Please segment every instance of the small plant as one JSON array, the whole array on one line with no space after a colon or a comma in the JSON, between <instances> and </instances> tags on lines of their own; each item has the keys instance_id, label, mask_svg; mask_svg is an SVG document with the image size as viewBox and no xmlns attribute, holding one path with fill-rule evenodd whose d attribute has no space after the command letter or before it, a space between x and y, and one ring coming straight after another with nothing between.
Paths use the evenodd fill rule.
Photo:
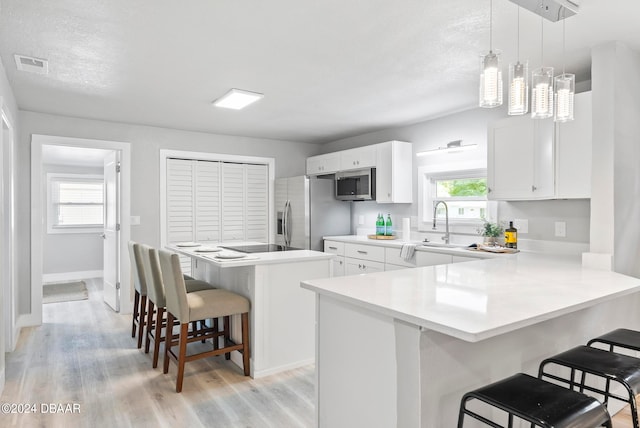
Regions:
<instances>
[{"instance_id":1,"label":"small plant","mask_svg":"<svg viewBox=\"0 0 640 428\"><path fill-rule=\"evenodd\" d=\"M504 228L500 224L491 222L485 221L482 228L478 229L478 233L485 237L496 238L502 236L504 232Z\"/></svg>"}]
</instances>

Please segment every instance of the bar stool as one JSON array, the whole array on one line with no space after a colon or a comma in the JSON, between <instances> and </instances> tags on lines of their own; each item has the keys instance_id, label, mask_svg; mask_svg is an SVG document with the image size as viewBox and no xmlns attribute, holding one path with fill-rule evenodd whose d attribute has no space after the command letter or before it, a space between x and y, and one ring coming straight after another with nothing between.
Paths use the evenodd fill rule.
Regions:
<instances>
[{"instance_id":1,"label":"bar stool","mask_svg":"<svg viewBox=\"0 0 640 428\"><path fill-rule=\"evenodd\" d=\"M586 390L603 395L604 401L605 406L610 398L628 403L630 407L634 428L639 428L636 402L635 397L640 391L640 359L587 346L579 346L544 360L540 364L538 377L542 379L546 377L568 385L570 389L579 388L580 393ZM556 364L570 369L570 374L567 378L546 372L547 366ZM605 379L605 389L590 385L586 385L586 374ZM610 390L610 382L615 382L623 386L627 393L626 397L616 394ZM577 372L581 373L580 380L575 379Z\"/></svg>"},{"instance_id":2,"label":"bar stool","mask_svg":"<svg viewBox=\"0 0 640 428\"><path fill-rule=\"evenodd\" d=\"M166 301L163 281L162 278L156 249L148 245L142 244L134 244L134 251L140 254L139 259L142 265L137 267L144 272L147 285L147 295L148 304L145 339L145 353L149 353L151 340L154 342L153 361L153 368L157 368L160 342L165 341L165 336L162 332L166 325L166 319L165 315ZM186 279L191 277L185 277L185 283L187 293L197 291L216 288L207 282L193 279ZM217 322L214 322L214 328L217 328ZM193 331L197 330L194 322Z\"/></svg>"},{"instance_id":3,"label":"bar stool","mask_svg":"<svg viewBox=\"0 0 640 428\"><path fill-rule=\"evenodd\" d=\"M137 348L141 348L144 328L145 324L147 307L147 292L146 279L143 270L138 267L142 266L139 252L135 250L139 244L133 241L129 241L128 245L135 292L134 296L134 300L132 320L132 338L136 338L136 330L138 330Z\"/></svg>"},{"instance_id":4,"label":"bar stool","mask_svg":"<svg viewBox=\"0 0 640 428\"><path fill-rule=\"evenodd\" d=\"M592 346L593 344L600 343L609 345L609 351L613 352L615 347L620 347L635 351L640 351L640 331L637 331L628 329L620 328L590 340L587 344L587 346Z\"/></svg>"},{"instance_id":5,"label":"bar stool","mask_svg":"<svg viewBox=\"0 0 640 428\"><path fill-rule=\"evenodd\" d=\"M167 310L167 332L171 332L176 321L180 328L177 341L168 333L165 343L164 363L163 372L168 373L170 359L177 363L178 369L176 384L176 392L181 392L183 382L185 362L223 354L228 359L232 351L239 351L243 357L243 367L245 376L250 375L249 322L250 301L244 297L226 290L218 289L211 289L187 293L184 279L182 275L178 254L163 250L158 252L162 276L165 287ZM187 343L210 338L216 342L220 336L224 337L224 346L217 349L207 350L187 356ZM189 337L188 330L188 323L195 321L222 318L226 321L223 331L217 331L212 328L202 328L197 331L195 336ZM235 343L231 340L229 324L231 315L237 315L241 316L242 343ZM177 354L172 348L177 345Z\"/></svg>"},{"instance_id":6,"label":"bar stool","mask_svg":"<svg viewBox=\"0 0 640 428\"><path fill-rule=\"evenodd\" d=\"M493 407L498 408L507 413L507 428L513 427L514 416L529 422L533 425L549 428L591 428L603 426L612 428L610 416L605 407L597 400L584 394L547 382L525 374L520 373L510 377L467 393L462 397L457 428L463 428L465 414L495 428L504 428L504 426L467 408L467 403L472 400L479 400Z\"/></svg>"}]
</instances>

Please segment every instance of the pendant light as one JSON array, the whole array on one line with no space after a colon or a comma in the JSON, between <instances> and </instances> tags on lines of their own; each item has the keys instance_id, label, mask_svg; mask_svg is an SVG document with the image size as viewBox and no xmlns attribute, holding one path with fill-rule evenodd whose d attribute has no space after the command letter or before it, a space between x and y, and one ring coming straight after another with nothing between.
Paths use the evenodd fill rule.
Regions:
<instances>
[{"instance_id":1,"label":"pendant light","mask_svg":"<svg viewBox=\"0 0 640 428\"><path fill-rule=\"evenodd\" d=\"M481 71L480 76L479 101L479 106L485 108L491 108L501 106L503 102L502 79L502 75L500 65L500 54L492 51L492 0L490 0L490 49L488 54L480 57L480 67Z\"/></svg>"},{"instance_id":2,"label":"pendant light","mask_svg":"<svg viewBox=\"0 0 640 428\"><path fill-rule=\"evenodd\" d=\"M553 74L553 67L546 67L542 66L532 72L532 94L531 117L535 119L544 119L552 117L554 113ZM544 23L541 16L541 64L544 64Z\"/></svg>"},{"instance_id":3,"label":"pendant light","mask_svg":"<svg viewBox=\"0 0 640 428\"><path fill-rule=\"evenodd\" d=\"M528 111L528 62L520 63L520 6L518 6L517 35L517 63L509 65L509 84L508 107L508 115L525 115Z\"/></svg>"},{"instance_id":4,"label":"pendant light","mask_svg":"<svg viewBox=\"0 0 640 428\"><path fill-rule=\"evenodd\" d=\"M557 122L565 122L574 120L574 106L575 84L575 75L566 73L565 72L564 64L565 60L565 43L566 39L565 34L565 30L564 7L563 10L563 71L561 75L555 77L555 86L556 90L555 95L555 100L556 106L554 120Z\"/></svg>"}]
</instances>

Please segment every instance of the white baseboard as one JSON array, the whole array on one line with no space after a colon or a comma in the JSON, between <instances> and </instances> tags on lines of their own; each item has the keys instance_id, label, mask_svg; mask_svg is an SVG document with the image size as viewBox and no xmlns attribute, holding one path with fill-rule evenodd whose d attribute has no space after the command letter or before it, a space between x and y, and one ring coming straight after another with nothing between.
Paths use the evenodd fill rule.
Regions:
<instances>
[{"instance_id":1,"label":"white baseboard","mask_svg":"<svg viewBox=\"0 0 640 428\"><path fill-rule=\"evenodd\" d=\"M16 322L16 328L19 329L26 327L35 326L40 326L42 323L41 314L42 310L40 307L40 317L36 314L22 314L17 317Z\"/></svg>"},{"instance_id":2,"label":"white baseboard","mask_svg":"<svg viewBox=\"0 0 640 428\"><path fill-rule=\"evenodd\" d=\"M93 278L99 278L103 277L103 270L95 270L93 271L81 271L60 273L48 274L43 274L43 283L53 282L68 281L79 280Z\"/></svg>"},{"instance_id":3,"label":"white baseboard","mask_svg":"<svg viewBox=\"0 0 640 428\"><path fill-rule=\"evenodd\" d=\"M3 393L5 384L5 366L3 365L2 369L0 372L0 396ZM6 365L6 359L5 356L3 354L2 358L5 358L4 364L5 363Z\"/></svg>"}]
</instances>

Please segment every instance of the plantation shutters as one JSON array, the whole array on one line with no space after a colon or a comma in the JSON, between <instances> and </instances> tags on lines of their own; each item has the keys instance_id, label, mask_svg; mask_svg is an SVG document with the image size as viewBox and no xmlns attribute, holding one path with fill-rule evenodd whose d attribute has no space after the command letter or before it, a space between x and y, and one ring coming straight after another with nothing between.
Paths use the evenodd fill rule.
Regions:
<instances>
[{"instance_id":1,"label":"plantation shutters","mask_svg":"<svg viewBox=\"0 0 640 428\"><path fill-rule=\"evenodd\" d=\"M167 159L167 235L169 244L188 241L207 242L251 241L268 242L268 166L264 165L211 161L176 159Z\"/></svg>"}]
</instances>

